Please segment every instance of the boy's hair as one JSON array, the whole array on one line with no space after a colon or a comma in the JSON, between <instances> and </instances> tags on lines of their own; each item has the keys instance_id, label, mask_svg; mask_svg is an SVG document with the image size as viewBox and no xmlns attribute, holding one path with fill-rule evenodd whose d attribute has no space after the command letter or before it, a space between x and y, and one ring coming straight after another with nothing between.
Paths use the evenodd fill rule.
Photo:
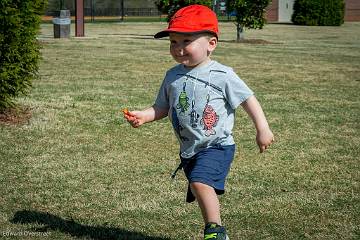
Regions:
<instances>
[{"instance_id":1,"label":"boy's hair","mask_svg":"<svg viewBox=\"0 0 360 240\"><path fill-rule=\"evenodd\" d=\"M209 40L214 37L217 39L218 39L217 35L213 34L215 33L207 32L203 32L205 33L200 33L198 34L206 37L209 39Z\"/></svg>"},{"instance_id":2,"label":"boy's hair","mask_svg":"<svg viewBox=\"0 0 360 240\"><path fill-rule=\"evenodd\" d=\"M218 26L218 22L216 14L209 8L205 6L201 5L189 5L189 6L182 8L176 12L169 22L168 28L155 34L153 38L160 38L168 36L170 32L190 34L201 33L207 32L208 33L212 33L217 39L219 34Z\"/></svg>"},{"instance_id":3,"label":"boy's hair","mask_svg":"<svg viewBox=\"0 0 360 240\"><path fill-rule=\"evenodd\" d=\"M175 33L180 34L189 35L203 37L201 36L205 37L209 40L214 37L217 38L216 34L215 34L211 32L203 31L205 32L186 33L177 32Z\"/></svg>"}]
</instances>

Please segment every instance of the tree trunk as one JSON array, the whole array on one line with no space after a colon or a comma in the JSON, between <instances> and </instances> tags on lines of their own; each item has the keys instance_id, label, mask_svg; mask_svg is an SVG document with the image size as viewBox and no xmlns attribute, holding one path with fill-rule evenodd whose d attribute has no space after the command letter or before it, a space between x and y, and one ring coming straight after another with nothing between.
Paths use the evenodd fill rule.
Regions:
<instances>
[{"instance_id":1,"label":"tree trunk","mask_svg":"<svg viewBox=\"0 0 360 240\"><path fill-rule=\"evenodd\" d=\"M64 1L64 0L60 0L60 10L64 10L65 8L64 4L65 6Z\"/></svg>"},{"instance_id":2,"label":"tree trunk","mask_svg":"<svg viewBox=\"0 0 360 240\"><path fill-rule=\"evenodd\" d=\"M238 23L236 24L237 30L237 42L239 42L243 40L244 40L244 30L243 26L242 26Z\"/></svg>"}]
</instances>

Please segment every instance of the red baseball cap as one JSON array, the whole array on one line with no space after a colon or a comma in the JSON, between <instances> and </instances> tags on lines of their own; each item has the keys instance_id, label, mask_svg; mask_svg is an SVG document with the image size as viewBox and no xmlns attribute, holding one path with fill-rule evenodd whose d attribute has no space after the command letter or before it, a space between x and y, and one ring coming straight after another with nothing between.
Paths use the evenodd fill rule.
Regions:
<instances>
[{"instance_id":1,"label":"red baseball cap","mask_svg":"<svg viewBox=\"0 0 360 240\"><path fill-rule=\"evenodd\" d=\"M209 32L214 34L218 38L219 33L218 26L218 22L216 14L209 8L205 6L201 5L195 5L191 5L184 7L180 9L174 14L169 23L168 28L162 31L155 34L153 38L160 38L168 36L170 32L185 33L192 33Z\"/></svg>"}]
</instances>

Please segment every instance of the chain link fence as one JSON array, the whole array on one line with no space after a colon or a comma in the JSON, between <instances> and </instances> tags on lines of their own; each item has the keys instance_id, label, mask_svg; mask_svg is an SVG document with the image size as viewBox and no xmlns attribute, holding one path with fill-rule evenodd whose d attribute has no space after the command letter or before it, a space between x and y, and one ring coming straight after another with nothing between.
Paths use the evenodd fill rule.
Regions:
<instances>
[{"instance_id":1,"label":"chain link fence","mask_svg":"<svg viewBox=\"0 0 360 240\"><path fill-rule=\"evenodd\" d=\"M125 21L127 17L159 17L160 19L161 14L153 3L145 0L143 1L138 0L137 2L133 1L117 0L84 0L84 11L85 19L92 21L96 21L99 20L103 21L107 19L110 20L116 20L120 21L125 19ZM50 17L55 17L59 15L60 5L64 6L64 8L70 10L71 16L75 16L75 6L74 1L70 1L64 0L64 2L60 3L60 0L49 0L48 8L45 13L45 16Z\"/></svg>"}]
</instances>

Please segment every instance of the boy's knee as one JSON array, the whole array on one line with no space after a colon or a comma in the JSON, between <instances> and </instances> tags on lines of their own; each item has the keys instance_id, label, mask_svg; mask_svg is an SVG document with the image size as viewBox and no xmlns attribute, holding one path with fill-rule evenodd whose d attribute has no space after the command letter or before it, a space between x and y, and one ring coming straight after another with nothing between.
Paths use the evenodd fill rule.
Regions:
<instances>
[{"instance_id":1,"label":"boy's knee","mask_svg":"<svg viewBox=\"0 0 360 240\"><path fill-rule=\"evenodd\" d=\"M199 182L192 182L191 181L190 186L193 192L194 191L196 192L201 191L212 190L214 189L210 186L206 184Z\"/></svg>"}]
</instances>

